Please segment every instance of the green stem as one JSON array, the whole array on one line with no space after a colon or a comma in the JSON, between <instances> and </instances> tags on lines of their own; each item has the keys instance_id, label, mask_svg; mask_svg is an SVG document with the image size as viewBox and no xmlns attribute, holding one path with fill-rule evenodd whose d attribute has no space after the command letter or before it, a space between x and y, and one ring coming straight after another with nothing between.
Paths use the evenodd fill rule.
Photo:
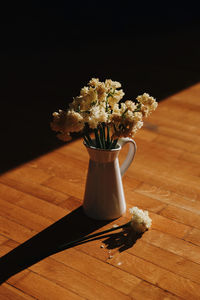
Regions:
<instances>
[{"instance_id":1,"label":"green stem","mask_svg":"<svg viewBox=\"0 0 200 300\"><path fill-rule=\"evenodd\" d=\"M138 112L141 111L141 103L139 103L138 102L137 107L134 111L134 112Z\"/></svg>"},{"instance_id":2,"label":"green stem","mask_svg":"<svg viewBox=\"0 0 200 300\"><path fill-rule=\"evenodd\" d=\"M106 149L106 145L105 132L105 125L106 127L105 123L102 123L103 136L105 149Z\"/></svg>"},{"instance_id":3,"label":"green stem","mask_svg":"<svg viewBox=\"0 0 200 300\"><path fill-rule=\"evenodd\" d=\"M110 128L107 124L106 128L107 126L107 143L106 141L107 145L107 148L109 148L111 142L110 139Z\"/></svg>"},{"instance_id":4,"label":"green stem","mask_svg":"<svg viewBox=\"0 0 200 300\"><path fill-rule=\"evenodd\" d=\"M106 112L108 112L108 99L109 95L107 95L106 100Z\"/></svg>"},{"instance_id":5,"label":"green stem","mask_svg":"<svg viewBox=\"0 0 200 300\"><path fill-rule=\"evenodd\" d=\"M98 130L96 127L94 130L96 142L96 147L102 149L103 148L101 142L99 135Z\"/></svg>"},{"instance_id":6,"label":"green stem","mask_svg":"<svg viewBox=\"0 0 200 300\"><path fill-rule=\"evenodd\" d=\"M109 149L115 149L116 145L117 145L118 139L115 139L110 145Z\"/></svg>"},{"instance_id":7,"label":"green stem","mask_svg":"<svg viewBox=\"0 0 200 300\"><path fill-rule=\"evenodd\" d=\"M100 127L100 136L101 142L103 149L106 149L105 142L105 137L103 128L103 124L101 124Z\"/></svg>"},{"instance_id":8,"label":"green stem","mask_svg":"<svg viewBox=\"0 0 200 300\"><path fill-rule=\"evenodd\" d=\"M90 136L88 132L86 133L85 134L85 135L87 138L90 144L90 146L94 146L95 148L95 145Z\"/></svg>"},{"instance_id":9,"label":"green stem","mask_svg":"<svg viewBox=\"0 0 200 300\"><path fill-rule=\"evenodd\" d=\"M87 146L90 146L90 144L86 136L84 135L83 137L85 142Z\"/></svg>"}]
</instances>

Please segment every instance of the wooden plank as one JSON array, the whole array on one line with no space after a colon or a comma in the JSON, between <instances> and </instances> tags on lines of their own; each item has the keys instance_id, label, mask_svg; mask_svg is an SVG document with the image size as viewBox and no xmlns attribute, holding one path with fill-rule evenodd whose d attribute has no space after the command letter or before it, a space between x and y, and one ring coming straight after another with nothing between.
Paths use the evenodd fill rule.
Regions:
<instances>
[{"instance_id":1,"label":"wooden plank","mask_svg":"<svg viewBox=\"0 0 200 300\"><path fill-rule=\"evenodd\" d=\"M166 233L161 232L153 230L150 230L143 235L143 240L156 246L178 255L194 262L200 264L200 252L199 247L188 242L177 238Z\"/></svg>"},{"instance_id":2,"label":"wooden plank","mask_svg":"<svg viewBox=\"0 0 200 300\"><path fill-rule=\"evenodd\" d=\"M167 204L163 202L158 200L136 192L133 188L128 187L128 188L125 189L125 197L127 201L127 205L130 207L136 206L149 211L157 213L163 209L167 206ZM140 188L139 186L138 188ZM127 177L126 178L127 180Z\"/></svg>"},{"instance_id":3,"label":"wooden plank","mask_svg":"<svg viewBox=\"0 0 200 300\"><path fill-rule=\"evenodd\" d=\"M199 126L195 126L195 124L189 124L186 122L182 122L182 120L178 120L175 118L170 118L169 114L165 116L162 114L156 113L158 114L154 114L152 119L151 120L151 124L152 122L151 128L157 128L157 130L159 126L163 126L171 129L177 129L177 130L189 133L193 134L191 135L199 136L200 132ZM163 104L161 103L160 103L159 106ZM148 121L149 123L149 120Z\"/></svg>"},{"instance_id":4,"label":"wooden plank","mask_svg":"<svg viewBox=\"0 0 200 300\"><path fill-rule=\"evenodd\" d=\"M196 212L191 212L184 209L178 208L174 206L170 205L169 205L161 211L160 214L165 217L170 219L175 220L184 224L200 229L200 219L199 214L195 213Z\"/></svg>"},{"instance_id":5,"label":"wooden plank","mask_svg":"<svg viewBox=\"0 0 200 300\"><path fill-rule=\"evenodd\" d=\"M7 280L7 281L10 285L15 286L17 282L23 280L31 271L27 269L24 270L14 275Z\"/></svg>"},{"instance_id":6,"label":"wooden plank","mask_svg":"<svg viewBox=\"0 0 200 300\"><path fill-rule=\"evenodd\" d=\"M13 188L0 183L0 199L4 200L8 203L15 203L16 205L26 209L30 211L46 218L55 221L64 216L70 210L60 208L56 205L54 204L38 198L26 193L20 191ZM66 199L66 195L65 197L62 199Z\"/></svg>"},{"instance_id":7,"label":"wooden plank","mask_svg":"<svg viewBox=\"0 0 200 300\"><path fill-rule=\"evenodd\" d=\"M119 268L132 274L146 281L151 284L156 285L156 286L184 299L198 299L200 292L200 285L197 284L174 273L163 269L157 266L156 265L125 252L124 252L119 255L115 255L114 258L110 259L108 262L115 266L117 265ZM119 262L121 263L119 266Z\"/></svg>"},{"instance_id":8,"label":"wooden plank","mask_svg":"<svg viewBox=\"0 0 200 300\"><path fill-rule=\"evenodd\" d=\"M195 228L192 228L190 232L185 236L185 240L190 242L200 247L200 230Z\"/></svg>"},{"instance_id":9,"label":"wooden plank","mask_svg":"<svg viewBox=\"0 0 200 300\"><path fill-rule=\"evenodd\" d=\"M133 289L130 295L136 300L146 299L151 300L159 300L163 299L172 300L180 299L180 298L175 296L168 292L161 289L154 285L148 283L144 281L143 281Z\"/></svg>"},{"instance_id":10,"label":"wooden plank","mask_svg":"<svg viewBox=\"0 0 200 300\"><path fill-rule=\"evenodd\" d=\"M156 214L150 213L150 217L152 218L152 229L154 229L171 235L181 239L189 232L191 228L190 227L180 223L174 221Z\"/></svg>"},{"instance_id":11,"label":"wooden plank","mask_svg":"<svg viewBox=\"0 0 200 300\"><path fill-rule=\"evenodd\" d=\"M8 238L2 235L0 235L0 245L7 241L8 239Z\"/></svg>"},{"instance_id":12,"label":"wooden plank","mask_svg":"<svg viewBox=\"0 0 200 300\"><path fill-rule=\"evenodd\" d=\"M159 161L168 162L170 165L171 160L175 161L180 158L180 157L183 152L183 150L178 149L171 146L170 144L166 146L162 144L156 143L156 138L152 141L146 141L142 140L140 134L139 136L135 138L138 147L137 148L137 153L135 157L135 161L141 161L143 157L147 157L153 159L159 159ZM134 166L134 163L131 165Z\"/></svg>"},{"instance_id":13,"label":"wooden plank","mask_svg":"<svg viewBox=\"0 0 200 300\"><path fill-rule=\"evenodd\" d=\"M157 163L151 164L147 162L151 160L150 156L149 158L139 162L135 161L133 165L128 171L129 176L135 179L148 184L152 186L157 186L162 188L184 196L193 199L200 200L200 179L198 176L194 176L183 172L180 170L176 170L168 163L168 167L164 169L164 161L162 168L159 163L157 167Z\"/></svg>"},{"instance_id":14,"label":"wooden plank","mask_svg":"<svg viewBox=\"0 0 200 300\"><path fill-rule=\"evenodd\" d=\"M24 199L17 202L17 206L24 208L38 215L46 218L47 219L54 221L56 221L63 217L71 211L61 204L65 203L65 201L60 203L60 208L59 206L41 199L34 197L34 202L32 198L28 198L28 197Z\"/></svg>"},{"instance_id":15,"label":"wooden plank","mask_svg":"<svg viewBox=\"0 0 200 300\"><path fill-rule=\"evenodd\" d=\"M161 186L152 185L145 183L143 184L142 184L135 190L136 192L146 196L146 195L154 199L156 199L163 202L167 204L171 204L177 207L178 208L182 208L189 211L193 213L193 212L199 215L200 213L200 202L195 200L195 194L193 194L193 197L189 198L185 196L182 196L169 190L164 188Z\"/></svg>"},{"instance_id":16,"label":"wooden plank","mask_svg":"<svg viewBox=\"0 0 200 300\"><path fill-rule=\"evenodd\" d=\"M55 176L63 178L67 180L70 178L71 179L76 179L83 176L87 171L87 160L79 160L80 155L75 158L77 159L71 159L70 155L69 157L67 150L65 155L57 151L54 151L42 157L41 157L34 161L34 164L30 164L31 167L32 165L32 169L31 174L34 171L40 173L38 174L42 173L46 174L46 178L41 179L40 183L46 180L51 177ZM77 165L78 163L78 167L77 169Z\"/></svg>"},{"instance_id":17,"label":"wooden plank","mask_svg":"<svg viewBox=\"0 0 200 300\"><path fill-rule=\"evenodd\" d=\"M59 206L67 210L71 210L70 211L77 209L80 206L82 205L82 201L79 199L75 197L72 196L70 197L66 200L60 203Z\"/></svg>"},{"instance_id":18,"label":"wooden plank","mask_svg":"<svg viewBox=\"0 0 200 300\"><path fill-rule=\"evenodd\" d=\"M162 144L168 146L174 147L174 148L183 150L189 152L199 154L200 150L200 145L198 144L193 143L191 142L188 146L188 142L180 140L180 139L169 137L166 138L165 136L161 135L160 135L156 138L155 142L159 144Z\"/></svg>"},{"instance_id":19,"label":"wooden plank","mask_svg":"<svg viewBox=\"0 0 200 300\"><path fill-rule=\"evenodd\" d=\"M0 256L2 256L6 254L19 245L19 243L17 243L17 242L10 239L9 239L1 245L0 250Z\"/></svg>"},{"instance_id":20,"label":"wooden plank","mask_svg":"<svg viewBox=\"0 0 200 300\"><path fill-rule=\"evenodd\" d=\"M174 128L170 128L167 126L160 125L159 127L158 125L158 129L159 135L160 135L164 136L168 138L169 137L174 139L174 138L178 140L186 142L189 144L196 145L196 146L200 143L200 139L199 135L195 134L195 132L190 132L184 131L180 129ZM187 152L190 152L190 146L187 150ZM155 141L156 143L156 138Z\"/></svg>"},{"instance_id":21,"label":"wooden plank","mask_svg":"<svg viewBox=\"0 0 200 300\"><path fill-rule=\"evenodd\" d=\"M141 143L142 141L146 143L147 142L151 142L155 140L158 135L157 130L157 129L154 125L149 122L144 122L144 126L141 130L140 135L135 137L135 139L137 142L138 144L138 140L139 138Z\"/></svg>"},{"instance_id":22,"label":"wooden plank","mask_svg":"<svg viewBox=\"0 0 200 300\"><path fill-rule=\"evenodd\" d=\"M76 161L77 159L86 165L88 165L89 156L86 150L84 145L78 140L70 144L70 147L69 144L68 144L55 150L56 153L60 153L66 157L66 156L72 160L74 160ZM81 151L81 156L80 154Z\"/></svg>"},{"instance_id":23,"label":"wooden plank","mask_svg":"<svg viewBox=\"0 0 200 300\"><path fill-rule=\"evenodd\" d=\"M31 296L35 299L42 299L47 300L52 299L67 300L65 299L79 300L84 299L75 293L71 292L70 291L39 275L35 273L31 272L29 272L29 274L16 283L15 282L15 287L26 292L27 294Z\"/></svg>"},{"instance_id":24,"label":"wooden plank","mask_svg":"<svg viewBox=\"0 0 200 300\"><path fill-rule=\"evenodd\" d=\"M19 207L15 205L2 200L0 200L0 216L1 216L8 219L12 221L14 218L16 223L20 224L25 227L32 230L36 231L40 231L49 226L53 223L52 222L46 218L39 215L35 213L33 213L26 209Z\"/></svg>"},{"instance_id":25,"label":"wooden plank","mask_svg":"<svg viewBox=\"0 0 200 300\"><path fill-rule=\"evenodd\" d=\"M31 198L32 200L32 196L29 195L15 189L11 187L4 184L0 183L0 199L4 200L11 203L15 203L25 198ZM0 177L0 179L2 178L4 177Z\"/></svg>"},{"instance_id":26,"label":"wooden plank","mask_svg":"<svg viewBox=\"0 0 200 300\"><path fill-rule=\"evenodd\" d=\"M33 183L39 184L40 183L45 180L46 180L51 177L51 175L44 171L34 167L30 167L33 165L25 164L21 166L20 166L17 168L7 172L2 176L5 178L9 178L20 181L27 180L25 181L30 181Z\"/></svg>"},{"instance_id":27,"label":"wooden plank","mask_svg":"<svg viewBox=\"0 0 200 300\"><path fill-rule=\"evenodd\" d=\"M75 270L79 271L84 274L90 278L94 278L98 281L102 283L106 286L109 286L123 293L128 295L136 285L140 284L140 280L134 276L110 265L94 258L82 252L78 251L74 249L69 249L55 255L54 254L54 259Z\"/></svg>"},{"instance_id":28,"label":"wooden plank","mask_svg":"<svg viewBox=\"0 0 200 300\"><path fill-rule=\"evenodd\" d=\"M82 177L83 178L71 179L70 179L67 181L64 179L54 176L47 180L48 181L43 182L43 186L57 192L62 192L63 194L70 195L74 197L79 199L83 199L85 187L85 184L86 178Z\"/></svg>"},{"instance_id":29,"label":"wooden plank","mask_svg":"<svg viewBox=\"0 0 200 300\"><path fill-rule=\"evenodd\" d=\"M173 176L181 176L181 175L185 176L191 175L195 176L199 176L199 171L200 165L196 161L194 162L189 161L182 159L182 156L183 152L176 151L174 152L171 147L166 148L164 145L160 145L155 142L153 143L148 143L148 151L144 151L136 156L135 162L133 164L131 169L135 170L134 169L134 164L138 165L138 164L142 165L145 164L150 167L155 171L159 171L163 172L164 169L166 173L170 171L171 172ZM187 153L188 156L190 156L190 153ZM180 165L181 163L181 167L180 169ZM140 148L140 143L139 146Z\"/></svg>"},{"instance_id":30,"label":"wooden plank","mask_svg":"<svg viewBox=\"0 0 200 300\"><path fill-rule=\"evenodd\" d=\"M27 240L36 234L36 232L25 227L15 222L1 216L0 217L0 230L2 234L6 237L21 243L25 242Z\"/></svg>"},{"instance_id":31,"label":"wooden plank","mask_svg":"<svg viewBox=\"0 0 200 300\"><path fill-rule=\"evenodd\" d=\"M1 285L0 288L0 296L1 300L11 300L11 299L15 300L30 299L34 299L34 298L13 287L8 284L4 283L6 284Z\"/></svg>"},{"instance_id":32,"label":"wooden plank","mask_svg":"<svg viewBox=\"0 0 200 300\"><path fill-rule=\"evenodd\" d=\"M145 242L145 241L141 239L140 238L134 246L134 247L128 249L127 252L141 258L154 264L162 268L170 271L199 284L200 284L200 265L191 261L191 260L186 259L179 255L168 251L166 249L155 246L151 244Z\"/></svg>"},{"instance_id":33,"label":"wooden plank","mask_svg":"<svg viewBox=\"0 0 200 300\"><path fill-rule=\"evenodd\" d=\"M152 116L152 120L157 115L163 116L163 118L168 118L169 122L171 121L169 120L175 120L181 122L183 122L183 118L185 123L190 125L198 127L199 125L199 112L198 110L199 108L195 110L190 110L188 106L183 107L185 106L180 105L180 103L176 103L176 102L172 96L169 102L168 100L166 103L160 103L160 104L153 117Z\"/></svg>"},{"instance_id":34,"label":"wooden plank","mask_svg":"<svg viewBox=\"0 0 200 300\"><path fill-rule=\"evenodd\" d=\"M23 180L19 181L18 179L13 179L4 177L0 177L0 182L4 184L17 190L36 197L52 203L59 203L65 200L66 200L67 196L59 191L56 191L42 185Z\"/></svg>"},{"instance_id":35,"label":"wooden plank","mask_svg":"<svg viewBox=\"0 0 200 300\"><path fill-rule=\"evenodd\" d=\"M72 292L76 293L82 297L89 299L106 299L110 300L111 298L116 299L130 299L130 297L118 291L113 288L109 287L98 282L95 278L91 278L71 268L70 268L63 264L58 262L51 258L48 258L33 266L29 269L43 276L49 280L53 280L57 284L71 291Z\"/></svg>"},{"instance_id":36,"label":"wooden plank","mask_svg":"<svg viewBox=\"0 0 200 300\"><path fill-rule=\"evenodd\" d=\"M200 155L198 154L193 153L189 155L188 154L187 152L183 152L180 157L180 160L183 161L191 162L198 165L200 164Z\"/></svg>"}]
</instances>

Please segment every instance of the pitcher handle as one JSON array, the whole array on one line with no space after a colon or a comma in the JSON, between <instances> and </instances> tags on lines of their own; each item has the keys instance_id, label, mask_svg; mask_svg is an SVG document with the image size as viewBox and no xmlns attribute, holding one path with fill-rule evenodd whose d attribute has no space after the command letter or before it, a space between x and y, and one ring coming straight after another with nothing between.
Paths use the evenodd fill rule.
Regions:
<instances>
[{"instance_id":1,"label":"pitcher handle","mask_svg":"<svg viewBox=\"0 0 200 300\"><path fill-rule=\"evenodd\" d=\"M137 148L135 141L130 138L120 138L118 142L118 143L121 147L121 148L128 143L129 143L129 150L125 160L120 168L121 176L123 176L129 167L133 160L136 152Z\"/></svg>"}]
</instances>

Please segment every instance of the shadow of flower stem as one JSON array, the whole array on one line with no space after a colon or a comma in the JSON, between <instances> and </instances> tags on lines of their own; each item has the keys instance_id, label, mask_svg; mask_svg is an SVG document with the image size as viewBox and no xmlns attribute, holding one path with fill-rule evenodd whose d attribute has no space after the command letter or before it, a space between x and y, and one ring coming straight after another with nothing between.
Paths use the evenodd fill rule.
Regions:
<instances>
[{"instance_id":1,"label":"shadow of flower stem","mask_svg":"<svg viewBox=\"0 0 200 300\"><path fill-rule=\"evenodd\" d=\"M131 221L128 222L124 224L123 225L108 229L108 230L103 231L80 238L65 244L63 244L55 249L56 252L59 251L65 250L67 248L80 243L84 241L90 240L97 237L105 234L108 233L121 229L127 228L131 225Z\"/></svg>"}]
</instances>

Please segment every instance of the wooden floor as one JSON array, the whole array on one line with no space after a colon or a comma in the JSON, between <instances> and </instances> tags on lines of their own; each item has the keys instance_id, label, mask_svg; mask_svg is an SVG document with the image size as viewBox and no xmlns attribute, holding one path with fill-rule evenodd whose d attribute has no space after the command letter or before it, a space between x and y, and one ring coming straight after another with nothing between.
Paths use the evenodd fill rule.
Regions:
<instances>
[{"instance_id":1,"label":"wooden floor","mask_svg":"<svg viewBox=\"0 0 200 300\"><path fill-rule=\"evenodd\" d=\"M57 246L81 236L111 228L115 224L124 224L130 217L128 212L121 218L112 222L95 222L84 216L81 208L87 171L88 156L80 139L5 173L0 178L0 281L0 299L95 299L137 299L141 300L152 299L200 299L200 131L200 83L161 102L158 108L147 121L135 138L138 148L136 157L123 179L124 188L128 207L136 206L148 210L153 221L152 228L131 244L126 242L125 233L119 230L107 236L75 246L52 255ZM120 155L120 162L124 158L127 148Z\"/></svg>"}]
</instances>

